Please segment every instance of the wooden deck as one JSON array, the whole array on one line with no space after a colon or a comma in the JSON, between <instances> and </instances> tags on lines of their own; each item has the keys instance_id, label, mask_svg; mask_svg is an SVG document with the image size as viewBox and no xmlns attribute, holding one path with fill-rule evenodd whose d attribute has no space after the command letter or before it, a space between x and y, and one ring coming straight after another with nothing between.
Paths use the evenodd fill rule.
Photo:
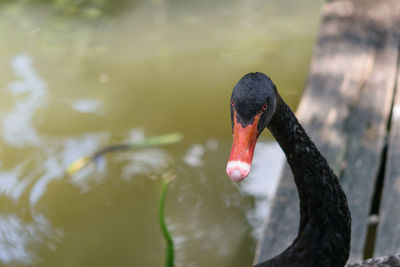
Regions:
<instances>
[{"instance_id":1,"label":"wooden deck","mask_svg":"<svg viewBox=\"0 0 400 267\"><path fill-rule=\"evenodd\" d=\"M381 256L400 252L400 82L399 59L400 33L400 0L342 0L327 2L322 9L322 18L318 39L315 46L307 84L297 114L298 118L337 174L347 196L352 216L352 233L350 261L360 260L366 256ZM291 172L286 165L271 209L270 216L267 220L264 234L261 239L256 254L255 263L268 259L278 254L291 244L297 233L299 218L298 196ZM368 222L372 214L378 214L379 222L377 227L369 227Z\"/></svg>"}]
</instances>

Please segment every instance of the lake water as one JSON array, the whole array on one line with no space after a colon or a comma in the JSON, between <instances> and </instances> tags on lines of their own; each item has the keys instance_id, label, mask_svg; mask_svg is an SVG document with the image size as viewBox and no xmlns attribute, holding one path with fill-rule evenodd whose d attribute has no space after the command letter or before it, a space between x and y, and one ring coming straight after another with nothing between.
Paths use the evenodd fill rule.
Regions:
<instances>
[{"instance_id":1,"label":"lake water","mask_svg":"<svg viewBox=\"0 0 400 267\"><path fill-rule=\"evenodd\" d=\"M257 147L252 174L240 185L233 184L224 172L232 141L229 113L229 97L234 84L247 72L260 71L272 76L283 98L295 110L305 83L310 57L318 26L321 1L272 0L158 1L119 1L120 7L111 6L113 12L103 14L97 9L85 9L84 15L65 13L55 5L63 1L31 1L37 4L26 5L21 1L11 1L0 6L0 266L98 267L105 266L164 266L164 242L158 224L157 213L162 173L170 172L177 176L168 193L165 214L176 247L176 266L195 267L250 266L271 196L274 192L284 156L266 132ZM171 132L181 132L185 138L178 144L106 155L97 165L91 165L70 177L64 175L67 166L75 160L109 144L121 143Z\"/></svg>"}]
</instances>

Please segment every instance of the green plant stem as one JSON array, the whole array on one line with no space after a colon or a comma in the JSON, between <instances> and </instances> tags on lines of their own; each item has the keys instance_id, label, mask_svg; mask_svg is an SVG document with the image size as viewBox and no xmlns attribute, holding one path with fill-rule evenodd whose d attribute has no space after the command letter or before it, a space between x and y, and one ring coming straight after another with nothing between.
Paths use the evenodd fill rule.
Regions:
<instances>
[{"instance_id":1,"label":"green plant stem","mask_svg":"<svg viewBox=\"0 0 400 267\"><path fill-rule=\"evenodd\" d=\"M166 134L158 136L150 137L146 138L142 140L137 143L125 144L117 144L108 146L103 148L104 149L99 150L92 155L92 158L96 158L110 152L115 152L128 149L137 149L158 146L172 144L179 142L182 138L182 135L179 133L169 133L171 134Z\"/></svg>"},{"instance_id":2,"label":"green plant stem","mask_svg":"<svg viewBox=\"0 0 400 267\"><path fill-rule=\"evenodd\" d=\"M165 221L164 212L165 201L169 185L172 179L169 179L165 178L161 180L163 181L162 185L162 188L159 205L159 221L162 233L166 241L166 248L165 263L165 267L173 267L174 265L174 246L172 237L168 229Z\"/></svg>"},{"instance_id":3,"label":"green plant stem","mask_svg":"<svg viewBox=\"0 0 400 267\"><path fill-rule=\"evenodd\" d=\"M168 134L146 138L136 143L132 143L118 144L110 145L98 150L91 155L82 157L78 159L69 165L66 170L66 174L70 176L77 172L86 166L91 162L94 161L108 153L114 152L118 152L130 149L139 149L157 146L173 144L179 142L182 138L182 134L178 133L171 133Z\"/></svg>"}]
</instances>

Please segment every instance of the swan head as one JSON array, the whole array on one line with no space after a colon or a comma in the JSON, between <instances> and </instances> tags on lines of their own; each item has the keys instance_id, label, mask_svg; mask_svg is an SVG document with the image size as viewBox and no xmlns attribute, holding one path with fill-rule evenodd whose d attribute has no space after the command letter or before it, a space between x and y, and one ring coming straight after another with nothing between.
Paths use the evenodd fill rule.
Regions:
<instances>
[{"instance_id":1,"label":"swan head","mask_svg":"<svg viewBox=\"0 0 400 267\"><path fill-rule=\"evenodd\" d=\"M228 175L233 181L238 182L242 181L249 174L255 147L258 138L261 133L268 124L274 114L276 107L277 92L276 87L270 78L264 74L258 72L245 74L234 87L231 98L230 107L233 138L233 143L230 157L227 164L226 171Z\"/></svg>"}]
</instances>

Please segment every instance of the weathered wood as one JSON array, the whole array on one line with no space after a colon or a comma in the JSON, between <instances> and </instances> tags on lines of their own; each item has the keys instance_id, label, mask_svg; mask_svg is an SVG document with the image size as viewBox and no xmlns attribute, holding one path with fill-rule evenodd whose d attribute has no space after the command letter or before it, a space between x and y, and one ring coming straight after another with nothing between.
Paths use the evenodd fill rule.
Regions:
<instances>
[{"instance_id":1,"label":"weathered wood","mask_svg":"<svg viewBox=\"0 0 400 267\"><path fill-rule=\"evenodd\" d=\"M323 8L323 16L318 39L313 56L308 81L297 114L302 124L328 161L341 180L349 201L349 205L353 216L351 260L361 260L366 236L367 220L383 147L387 120L389 116L394 84L397 59L398 39L393 30L396 14L395 10L400 4L397 0L350 0L346 1L333 1L325 4ZM260 262L277 255L290 245L297 233L299 212L297 192L289 169L286 165L277 191L266 226L264 235L258 246L255 262Z\"/></svg>"},{"instance_id":2,"label":"weathered wood","mask_svg":"<svg viewBox=\"0 0 400 267\"><path fill-rule=\"evenodd\" d=\"M347 167L341 176L342 185L347 197L352 217L352 233L350 261L361 260L363 257L364 246L365 247L369 213L371 209L372 201L379 172L386 134L386 127L390 112L396 73L398 40L390 32L388 38L385 43L383 49L378 51L373 70L364 87L358 103L352 111L349 121L349 133L347 153L345 160Z\"/></svg>"},{"instance_id":3,"label":"weathered wood","mask_svg":"<svg viewBox=\"0 0 400 267\"><path fill-rule=\"evenodd\" d=\"M390 135L388 143L388 155L387 157L384 183L380 212L380 218L375 245L374 255L392 255L400 252L400 70L397 77L397 87L396 94L392 111L392 115L390 131Z\"/></svg>"}]
</instances>

